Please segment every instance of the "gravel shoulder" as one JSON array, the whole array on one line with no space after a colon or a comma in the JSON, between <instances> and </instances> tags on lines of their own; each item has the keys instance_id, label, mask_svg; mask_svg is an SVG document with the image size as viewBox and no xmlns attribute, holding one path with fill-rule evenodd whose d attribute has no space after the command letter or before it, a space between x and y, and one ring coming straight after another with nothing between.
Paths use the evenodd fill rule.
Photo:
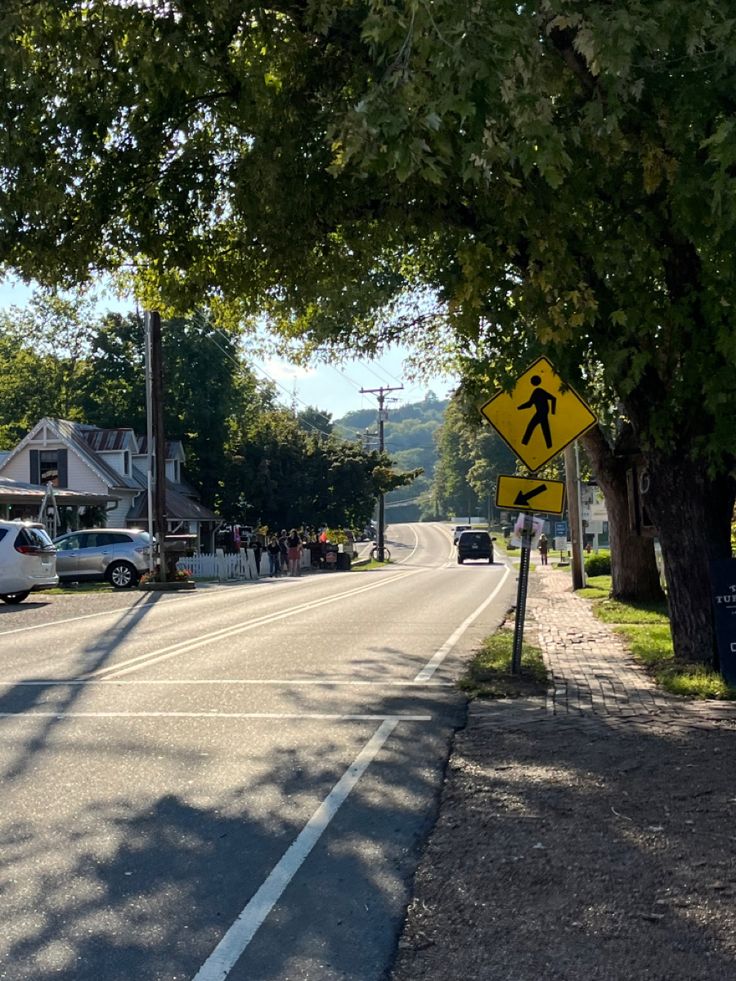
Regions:
<instances>
[{"instance_id":1,"label":"gravel shoulder","mask_svg":"<svg viewBox=\"0 0 736 981\"><path fill-rule=\"evenodd\" d=\"M468 727L457 735L444 789L439 818L415 878L415 888L392 977L394 981L473 978L525 981L560 979L653 979L685 981L736 978L736 865L734 861L736 791L733 760L736 737L733 727L681 728L675 725L612 726L604 720L537 719L526 724L486 727L471 715Z\"/></svg>"}]
</instances>

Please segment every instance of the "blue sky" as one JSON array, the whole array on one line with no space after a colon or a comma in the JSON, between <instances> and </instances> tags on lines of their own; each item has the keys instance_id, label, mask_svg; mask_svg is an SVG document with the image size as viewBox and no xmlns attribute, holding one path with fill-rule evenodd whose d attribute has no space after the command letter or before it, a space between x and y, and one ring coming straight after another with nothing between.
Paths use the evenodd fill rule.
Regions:
<instances>
[{"instance_id":1,"label":"blue sky","mask_svg":"<svg viewBox=\"0 0 736 981\"><path fill-rule=\"evenodd\" d=\"M321 364L306 368L293 365L281 359L268 357L255 361L248 359L258 374L276 383L280 401L290 405L295 400L298 407L310 405L329 412L337 419L352 410L376 407L375 396L360 395L360 389L404 385L404 391L391 393L402 402L415 402L421 400L430 387L440 399L445 396L452 386L452 380L445 377L421 384L405 380L404 362L409 352L404 349L398 348L383 355L380 359L369 361L364 359L347 362L338 366ZM12 305L24 306L31 297L32 288L16 281L6 280L0 283L0 308ZM102 309L127 310L131 305L110 295L101 304Z\"/></svg>"}]
</instances>

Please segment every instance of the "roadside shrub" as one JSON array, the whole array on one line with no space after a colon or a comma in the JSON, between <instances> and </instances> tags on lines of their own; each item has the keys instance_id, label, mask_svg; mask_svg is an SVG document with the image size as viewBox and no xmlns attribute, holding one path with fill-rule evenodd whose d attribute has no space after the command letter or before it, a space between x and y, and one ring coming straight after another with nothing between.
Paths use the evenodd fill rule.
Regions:
<instances>
[{"instance_id":1,"label":"roadside shrub","mask_svg":"<svg viewBox=\"0 0 736 981\"><path fill-rule=\"evenodd\" d=\"M611 575L611 568L610 555L599 554L597 555L591 555L586 557L584 563L586 573L591 576L607 575Z\"/></svg>"}]
</instances>

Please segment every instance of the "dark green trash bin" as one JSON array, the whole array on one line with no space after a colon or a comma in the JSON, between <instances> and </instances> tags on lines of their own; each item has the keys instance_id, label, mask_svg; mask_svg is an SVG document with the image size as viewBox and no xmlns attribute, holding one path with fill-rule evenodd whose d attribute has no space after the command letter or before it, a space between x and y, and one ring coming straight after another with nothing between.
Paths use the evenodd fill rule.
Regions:
<instances>
[{"instance_id":1,"label":"dark green trash bin","mask_svg":"<svg viewBox=\"0 0 736 981\"><path fill-rule=\"evenodd\" d=\"M350 554L343 552L337 552L337 565L336 567L338 571L350 571L351 565L351 558Z\"/></svg>"}]
</instances>

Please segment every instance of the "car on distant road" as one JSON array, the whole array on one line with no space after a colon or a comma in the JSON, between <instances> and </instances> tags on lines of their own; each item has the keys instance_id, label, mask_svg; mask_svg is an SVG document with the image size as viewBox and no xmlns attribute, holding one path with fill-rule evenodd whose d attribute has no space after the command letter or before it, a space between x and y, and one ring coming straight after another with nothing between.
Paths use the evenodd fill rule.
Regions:
<instances>
[{"instance_id":1,"label":"car on distant road","mask_svg":"<svg viewBox=\"0 0 736 981\"><path fill-rule=\"evenodd\" d=\"M59 580L56 571L56 549L43 526L30 523L0 520L0 599L7 604L17 604L26 599L31 592L56 586Z\"/></svg>"},{"instance_id":2,"label":"car on distant road","mask_svg":"<svg viewBox=\"0 0 736 981\"><path fill-rule=\"evenodd\" d=\"M57 571L61 582L107 581L116 589L131 588L137 584L142 574L148 571L151 540L147 531L131 528L98 528L70 532L54 540L57 550Z\"/></svg>"},{"instance_id":3,"label":"car on distant road","mask_svg":"<svg viewBox=\"0 0 736 981\"><path fill-rule=\"evenodd\" d=\"M457 558L458 564L462 564L467 559L486 559L490 565L494 562L494 553L493 542L494 540L487 531L464 530L459 536L457 543Z\"/></svg>"},{"instance_id":4,"label":"car on distant road","mask_svg":"<svg viewBox=\"0 0 736 981\"><path fill-rule=\"evenodd\" d=\"M453 527L453 544L456 545L458 544L458 540L461 533L467 530L471 530L471 525L458 525Z\"/></svg>"}]
</instances>

